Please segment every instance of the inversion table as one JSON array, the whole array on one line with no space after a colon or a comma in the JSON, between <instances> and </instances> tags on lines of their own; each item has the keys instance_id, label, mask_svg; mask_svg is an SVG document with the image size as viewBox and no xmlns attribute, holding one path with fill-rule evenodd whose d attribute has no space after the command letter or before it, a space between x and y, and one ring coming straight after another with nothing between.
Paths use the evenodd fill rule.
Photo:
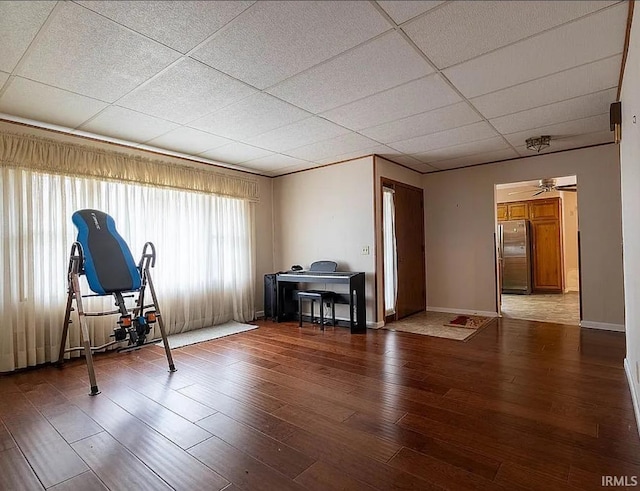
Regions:
<instances>
[{"instance_id":1,"label":"inversion table","mask_svg":"<svg viewBox=\"0 0 640 491\"><path fill-rule=\"evenodd\" d=\"M100 392L97 385L93 363L92 353L120 343L128 342L128 346L121 350L137 349L144 345L153 323L158 322L170 371L176 371L170 350L150 271L155 265L156 254L154 245L149 241L144 245L140 262L136 265L127 244L118 233L113 218L104 212L91 209L85 209L74 212L71 219L78 230L77 240L71 247L68 269L68 295L58 362L58 366L63 365L65 352L84 351L91 387L90 395L96 395ZM120 315L112 336L114 340L94 348L90 343L86 317L116 315ZM82 299L88 297L114 295L116 310L100 312L84 312ZM66 343L69 327L72 322L70 313L76 309L80 330L81 346L66 348ZM89 287L95 294L81 295L79 276L85 274ZM126 307L125 298L136 298L133 308ZM148 286L152 302L145 304L145 291Z\"/></svg>"}]
</instances>

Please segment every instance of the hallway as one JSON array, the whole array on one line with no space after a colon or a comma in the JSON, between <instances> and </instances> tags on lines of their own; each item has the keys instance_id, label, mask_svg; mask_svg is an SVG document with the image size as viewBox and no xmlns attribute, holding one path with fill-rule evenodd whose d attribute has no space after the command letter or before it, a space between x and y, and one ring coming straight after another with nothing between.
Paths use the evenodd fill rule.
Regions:
<instances>
[{"instance_id":1,"label":"hallway","mask_svg":"<svg viewBox=\"0 0 640 491\"><path fill-rule=\"evenodd\" d=\"M553 322L562 324L579 325L580 319L580 301L578 292L570 292L563 294L533 294L529 295L509 294L502 294L502 315L507 318Z\"/></svg>"}]
</instances>

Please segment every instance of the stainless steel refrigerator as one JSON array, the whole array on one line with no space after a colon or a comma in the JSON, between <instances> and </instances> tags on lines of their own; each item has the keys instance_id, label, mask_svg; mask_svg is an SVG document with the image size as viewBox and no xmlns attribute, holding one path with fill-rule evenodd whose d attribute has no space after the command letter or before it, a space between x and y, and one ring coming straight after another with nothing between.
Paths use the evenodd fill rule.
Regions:
<instances>
[{"instance_id":1,"label":"stainless steel refrigerator","mask_svg":"<svg viewBox=\"0 0 640 491\"><path fill-rule=\"evenodd\" d=\"M513 220L499 223L498 229L499 247L499 262L501 274L501 288L503 293L510 293L531 294L531 240L530 225L527 220Z\"/></svg>"}]
</instances>

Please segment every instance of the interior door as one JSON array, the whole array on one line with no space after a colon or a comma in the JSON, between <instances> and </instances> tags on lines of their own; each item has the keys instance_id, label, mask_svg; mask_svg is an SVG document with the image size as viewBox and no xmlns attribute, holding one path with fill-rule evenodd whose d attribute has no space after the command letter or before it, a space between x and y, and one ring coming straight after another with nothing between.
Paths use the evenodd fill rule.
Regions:
<instances>
[{"instance_id":1,"label":"interior door","mask_svg":"<svg viewBox=\"0 0 640 491\"><path fill-rule=\"evenodd\" d=\"M426 309L425 252L424 245L424 219L423 190L398 183L394 183L395 197L397 256L397 301L396 312L399 319Z\"/></svg>"}]
</instances>

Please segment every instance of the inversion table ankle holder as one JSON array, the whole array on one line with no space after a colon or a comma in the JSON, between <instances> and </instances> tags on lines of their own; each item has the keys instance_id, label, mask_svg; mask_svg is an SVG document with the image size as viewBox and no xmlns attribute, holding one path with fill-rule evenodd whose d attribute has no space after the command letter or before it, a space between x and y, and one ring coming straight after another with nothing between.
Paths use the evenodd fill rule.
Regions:
<instances>
[{"instance_id":1,"label":"inversion table ankle holder","mask_svg":"<svg viewBox=\"0 0 640 491\"><path fill-rule=\"evenodd\" d=\"M117 232L113 218L104 212L91 209L85 209L74 212L72 220L78 230L77 240L71 247L68 269L68 296L58 362L59 367L63 364L65 353L84 350L91 387L90 395L96 395L100 392L97 385L93 363L92 353L116 344L128 341L128 345L121 350L136 349L144 345L153 323L158 322L170 371L176 371L173 361L150 272L155 265L155 246L150 242L145 243L140 261L136 266L127 244ZM86 317L114 315L120 314L116 328L111 336L114 340L103 345L94 347L90 345L89 334ZM105 296L114 295L116 310L101 312L84 312L82 299L88 297ZM81 346L65 348L72 313L75 309L77 312L80 329ZM81 295L79 276L85 274L89 287L95 294ZM134 297L137 292L137 297L134 308L127 308L124 297ZM147 285L151 296L151 303L145 305L144 300Z\"/></svg>"}]
</instances>

